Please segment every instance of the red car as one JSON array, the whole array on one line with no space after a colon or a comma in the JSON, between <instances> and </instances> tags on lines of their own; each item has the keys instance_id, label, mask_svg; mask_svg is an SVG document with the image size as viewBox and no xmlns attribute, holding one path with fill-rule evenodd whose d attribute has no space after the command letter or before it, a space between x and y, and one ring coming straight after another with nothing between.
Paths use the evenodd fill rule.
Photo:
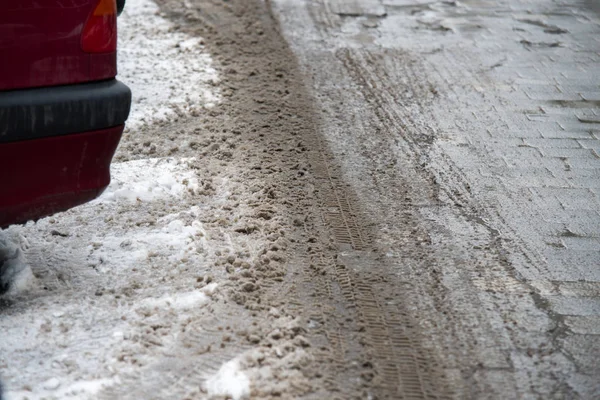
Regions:
<instances>
[{"instance_id":1,"label":"red car","mask_svg":"<svg viewBox=\"0 0 600 400\"><path fill-rule=\"evenodd\" d=\"M124 0L0 0L0 228L37 219L84 203L97 197L110 182L110 163L119 142L131 105L131 92L127 86L116 80L117 16L123 5Z\"/></svg>"}]
</instances>

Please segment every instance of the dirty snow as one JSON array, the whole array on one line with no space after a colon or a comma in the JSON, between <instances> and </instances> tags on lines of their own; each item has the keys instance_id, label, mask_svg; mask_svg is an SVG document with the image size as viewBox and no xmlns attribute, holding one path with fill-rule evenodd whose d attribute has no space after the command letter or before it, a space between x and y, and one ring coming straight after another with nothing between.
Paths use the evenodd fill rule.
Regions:
<instances>
[{"instance_id":1,"label":"dirty snow","mask_svg":"<svg viewBox=\"0 0 600 400\"><path fill-rule=\"evenodd\" d=\"M131 88L133 95L132 106L126 129L131 130L143 125L162 120L179 113L195 112L204 107L214 106L220 99L216 86L219 77L212 65L211 57L204 49L203 40L177 31L177 27L171 22L164 18L156 4L149 0L128 0L125 9L119 18L118 77Z\"/></svg>"},{"instance_id":2,"label":"dirty snow","mask_svg":"<svg viewBox=\"0 0 600 400\"><path fill-rule=\"evenodd\" d=\"M42 384L42 388L39 390L34 392L30 391L23 391L8 393L7 400L23 399L34 400L42 400L50 398L71 398L75 399L80 398L86 398L99 392L104 387L113 381L109 379L104 379L85 381L80 381L68 386L62 385L61 381L56 378L51 378Z\"/></svg>"},{"instance_id":3,"label":"dirty snow","mask_svg":"<svg viewBox=\"0 0 600 400\"><path fill-rule=\"evenodd\" d=\"M8 400L32 399L90 399L99 397L101 392L121 384L125 376L135 376L143 365L156 363L162 353L156 351L174 346L176 339L191 321L199 328L215 312L211 305L217 302L220 291L219 275L212 269L220 254L244 254L250 258L261 246L249 239L236 244L215 220L230 201L228 197L237 190L215 172L200 174L198 159L191 157L157 157L116 163L111 166L112 183L99 198L87 204L24 226L13 226L0 233L0 256L8 260L3 266L11 290L2 297L2 317L0 324L0 371ZM139 130L175 116L190 115L218 104L220 97L217 86L219 79L200 37L190 37L162 15L155 3L149 0L129 0L119 20L119 79L132 88L133 103L125 135L142 135ZM216 375L212 385L216 391L230 391L235 398L243 398L248 392L248 378L230 366ZM148 321L160 321L160 334L146 328ZM123 142L118 152L129 156ZM241 209L228 212L234 219Z\"/></svg>"}]
</instances>

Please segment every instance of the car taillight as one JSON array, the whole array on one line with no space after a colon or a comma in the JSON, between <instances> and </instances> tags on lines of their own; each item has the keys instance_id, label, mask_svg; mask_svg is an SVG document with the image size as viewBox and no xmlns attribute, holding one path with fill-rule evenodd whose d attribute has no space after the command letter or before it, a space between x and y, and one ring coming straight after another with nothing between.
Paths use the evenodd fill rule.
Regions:
<instances>
[{"instance_id":1,"label":"car taillight","mask_svg":"<svg viewBox=\"0 0 600 400\"><path fill-rule=\"evenodd\" d=\"M83 51L90 53L104 53L116 51L117 43L117 15L116 0L99 0L94 10L88 18L82 32L81 45Z\"/></svg>"}]
</instances>

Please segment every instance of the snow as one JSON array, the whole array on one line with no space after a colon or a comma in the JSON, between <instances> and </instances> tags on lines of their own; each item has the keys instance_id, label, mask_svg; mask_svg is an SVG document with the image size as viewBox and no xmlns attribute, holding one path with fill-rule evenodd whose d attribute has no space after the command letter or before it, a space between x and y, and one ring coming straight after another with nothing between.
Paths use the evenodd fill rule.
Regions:
<instances>
[{"instance_id":1,"label":"snow","mask_svg":"<svg viewBox=\"0 0 600 400\"><path fill-rule=\"evenodd\" d=\"M34 278L30 267L25 258L21 247L28 245L27 239L19 235L12 235L0 231L0 266L2 269L0 287L10 284L8 295L14 295L27 290L33 284Z\"/></svg>"},{"instance_id":2,"label":"snow","mask_svg":"<svg viewBox=\"0 0 600 400\"><path fill-rule=\"evenodd\" d=\"M126 125L128 130L134 129L144 124L164 120L180 112L188 113L206 107L210 107L219 102L219 95L215 87L219 77L213 67L210 56L204 49L201 39L177 31L174 24L161 16L157 5L149 0L128 0L125 8L118 20L119 37L118 50L118 77L132 89L133 99L130 115Z\"/></svg>"},{"instance_id":3,"label":"snow","mask_svg":"<svg viewBox=\"0 0 600 400\"><path fill-rule=\"evenodd\" d=\"M111 183L102 195L95 202L150 201L170 197L179 197L187 190L197 190L199 186L194 171L189 168L190 163L194 161L194 158L181 159L168 158L136 160L122 163L115 163L111 165Z\"/></svg>"},{"instance_id":4,"label":"snow","mask_svg":"<svg viewBox=\"0 0 600 400\"><path fill-rule=\"evenodd\" d=\"M127 269L143 265L148 258L156 254L168 254L168 259L173 262L179 261L197 252L198 248L197 239L206 247L206 241L202 240L203 227L199 221L195 221L189 226L185 226L182 221L175 219L162 228L153 229L149 228L141 228L128 232L123 235L115 235L109 232L96 236L88 247L91 262L98 261L98 271L108 273L116 267ZM170 215L164 218L173 217Z\"/></svg>"},{"instance_id":5,"label":"snow","mask_svg":"<svg viewBox=\"0 0 600 400\"><path fill-rule=\"evenodd\" d=\"M45 390L55 390L59 388L61 383L57 378L51 378L42 384L44 385L42 385Z\"/></svg>"},{"instance_id":6,"label":"snow","mask_svg":"<svg viewBox=\"0 0 600 400\"><path fill-rule=\"evenodd\" d=\"M218 396L228 396L235 400L239 400L248 398L250 394L250 381L246 374L240 369L240 363L238 359L233 359L222 365L217 373L206 380L205 385L206 390L209 397Z\"/></svg>"},{"instance_id":7,"label":"snow","mask_svg":"<svg viewBox=\"0 0 600 400\"><path fill-rule=\"evenodd\" d=\"M205 294L210 297L211 296L214 294L216 289L218 285L217 283L211 283L207 285L202 289Z\"/></svg>"},{"instance_id":8,"label":"snow","mask_svg":"<svg viewBox=\"0 0 600 400\"><path fill-rule=\"evenodd\" d=\"M143 306L164 308L169 307L178 310L183 310L195 307L203 306L209 302L209 298L203 291L196 291L194 292L180 293L173 295L164 296L157 299L146 299L142 304Z\"/></svg>"},{"instance_id":9,"label":"snow","mask_svg":"<svg viewBox=\"0 0 600 400\"><path fill-rule=\"evenodd\" d=\"M84 381L80 381L64 387L57 378L51 378L41 384L41 390L31 391L14 391L6 394L6 400L19 400L23 399L32 400L44 400L50 398L70 398L74 399L89 398L99 392L104 387L114 382L110 379L101 379Z\"/></svg>"},{"instance_id":10,"label":"snow","mask_svg":"<svg viewBox=\"0 0 600 400\"><path fill-rule=\"evenodd\" d=\"M140 347L139 340L151 334L144 329L148 321L160 321L165 334L149 341L161 343L166 352L177 348L177 339L191 320L194 327L212 326L220 315L215 309L225 306L222 276L228 272L217 261L228 253L249 262L263 246L256 234L232 239L226 225L217 224L216 220L229 224L242 218L247 211L231 197L239 196L241 185L221 165L205 166L199 172L196 158L165 157L129 161L111 164L111 183L98 199L63 213L0 232L0 255L9 260L2 266L10 271L2 276L12 283L0 323L0 366L7 399L94 399L107 387L124 385L120 379L138 372L141 364L159 361L162 353L151 347ZM158 7L149 0L128 0L124 12L119 19L119 79L131 87L133 94L132 110L126 125L129 135L141 135L147 125L213 106L221 100L214 84L219 80L201 38L188 36L160 15ZM249 397L250 380L233 359L207 380L206 389L209 394L224 394L236 400ZM118 151L132 159L140 154L130 154L124 138ZM215 370L201 372L205 376Z\"/></svg>"},{"instance_id":11,"label":"snow","mask_svg":"<svg viewBox=\"0 0 600 400\"><path fill-rule=\"evenodd\" d=\"M5 232L12 254L18 250L28 257L19 259L23 266L30 265L39 281L25 308L5 313L0 324L0 334L4 339L0 347L0 362L9 365L3 373L9 400L25 399L96 398L95 391L102 391L104 386L121 386L119 379L135 368L118 358L132 354L149 362L160 355L149 348L140 354L136 338L146 334L141 325L146 318L161 322L172 331L158 339L166 349L174 344L182 325L191 318L199 320L195 326L204 326L204 316L210 316L219 297L219 275L215 271L215 253L237 254L242 250L254 255L260 247L246 236L234 240L222 226L211 222L233 212L232 218L236 218L240 210L224 212L223 206L234 202L229 197L240 190L225 176L211 178L215 188L210 195L190 196L189 192L208 174L199 175L194 168L194 160L169 157L113 164L111 185L102 197L95 201L25 226L14 226ZM211 391L232 393L232 398L245 398L249 379L230 364L211 379ZM54 291L45 294L41 288L49 284ZM212 278L197 283L198 276ZM53 366L71 365L77 363L76 368ZM61 334L60 329L68 329L68 334ZM127 190L129 196L119 195ZM152 224L138 224L149 220Z\"/></svg>"},{"instance_id":12,"label":"snow","mask_svg":"<svg viewBox=\"0 0 600 400\"><path fill-rule=\"evenodd\" d=\"M207 246L205 231L200 221L194 221L189 225L178 219L177 214L169 214L155 221L160 228L143 227L117 235L110 232L100 232L88 247L92 260L98 261L100 271L109 271L116 266L120 268L131 268L143 263L152 254L169 253L169 260L175 262L188 256ZM198 189L198 182L194 172L189 166L194 159L157 158L118 163L111 165L111 183L101 197L84 207L92 207L96 205L111 203L131 203L139 205L143 202L152 202L168 199L178 199L188 191ZM194 215L198 214L199 208L192 206L189 211Z\"/></svg>"}]
</instances>

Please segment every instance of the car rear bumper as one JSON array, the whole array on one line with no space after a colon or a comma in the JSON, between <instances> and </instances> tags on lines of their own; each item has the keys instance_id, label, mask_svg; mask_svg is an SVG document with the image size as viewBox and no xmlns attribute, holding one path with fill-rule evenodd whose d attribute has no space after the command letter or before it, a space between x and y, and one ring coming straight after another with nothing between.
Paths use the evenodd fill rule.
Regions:
<instances>
[{"instance_id":1,"label":"car rear bumper","mask_svg":"<svg viewBox=\"0 0 600 400\"><path fill-rule=\"evenodd\" d=\"M0 92L0 228L37 219L84 203L98 196L110 182L110 163L119 142L131 104L131 93L128 87L116 80L112 80L72 85Z\"/></svg>"},{"instance_id":2,"label":"car rear bumper","mask_svg":"<svg viewBox=\"0 0 600 400\"><path fill-rule=\"evenodd\" d=\"M97 197L110 182L110 163L119 142L124 126L120 125L111 128L75 134L50 137L33 140L8 143L0 143L0 228L37 219L87 202Z\"/></svg>"},{"instance_id":3,"label":"car rear bumper","mask_svg":"<svg viewBox=\"0 0 600 400\"><path fill-rule=\"evenodd\" d=\"M131 93L128 87L115 79L105 81L71 85L0 92L0 143L5 143L49 137L74 133L98 130L123 125L128 116L131 102Z\"/></svg>"}]
</instances>

